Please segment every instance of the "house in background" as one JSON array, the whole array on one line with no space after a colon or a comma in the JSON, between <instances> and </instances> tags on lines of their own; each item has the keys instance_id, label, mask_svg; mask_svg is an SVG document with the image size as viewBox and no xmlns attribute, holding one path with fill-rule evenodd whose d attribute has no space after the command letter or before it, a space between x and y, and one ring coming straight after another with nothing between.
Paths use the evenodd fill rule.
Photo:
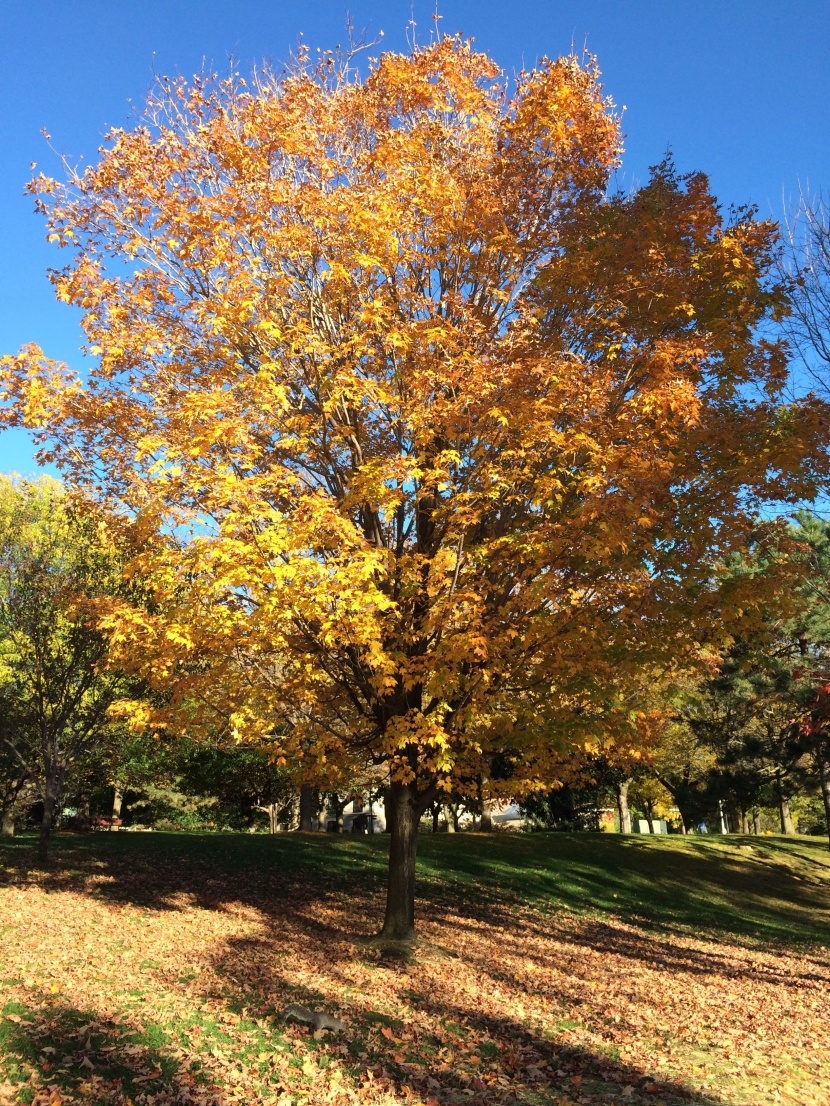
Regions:
<instances>
[{"instance_id":1,"label":"house in background","mask_svg":"<svg viewBox=\"0 0 830 1106\"><path fill-rule=\"evenodd\" d=\"M494 802L490 808L490 815L494 828L509 831L514 831L522 829L526 823L526 819L518 804L514 803L505 806Z\"/></svg>"},{"instance_id":2,"label":"house in background","mask_svg":"<svg viewBox=\"0 0 830 1106\"><path fill-rule=\"evenodd\" d=\"M349 802L343 810L342 817L342 832L373 833L381 833L386 831L385 809L382 800L374 799L356 799ZM325 817L312 820L312 826L314 830L336 832L336 820L330 817L330 812L326 811Z\"/></svg>"}]
</instances>

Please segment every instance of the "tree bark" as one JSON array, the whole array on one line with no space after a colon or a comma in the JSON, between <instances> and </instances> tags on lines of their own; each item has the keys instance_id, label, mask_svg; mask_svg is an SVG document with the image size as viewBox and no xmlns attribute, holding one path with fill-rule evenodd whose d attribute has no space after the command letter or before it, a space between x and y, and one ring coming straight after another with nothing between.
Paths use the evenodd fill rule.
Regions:
<instances>
[{"instance_id":1,"label":"tree bark","mask_svg":"<svg viewBox=\"0 0 830 1106\"><path fill-rule=\"evenodd\" d=\"M785 795L781 795L780 802L781 832L786 835L795 835L796 831L789 805L788 799Z\"/></svg>"},{"instance_id":2,"label":"tree bark","mask_svg":"<svg viewBox=\"0 0 830 1106\"><path fill-rule=\"evenodd\" d=\"M439 803L435 802L432 807L432 833L439 833L439 821L441 808Z\"/></svg>"},{"instance_id":3,"label":"tree bark","mask_svg":"<svg viewBox=\"0 0 830 1106\"><path fill-rule=\"evenodd\" d=\"M348 806L348 798L342 800L337 793L332 793L329 802L329 814L333 815L334 827L333 833L343 833L344 817L344 811L347 804Z\"/></svg>"},{"instance_id":4,"label":"tree bark","mask_svg":"<svg viewBox=\"0 0 830 1106\"><path fill-rule=\"evenodd\" d=\"M415 898L415 873L418 829L420 813L417 801L417 792L414 785L392 782L387 810L387 824L390 831L389 867L385 918L380 936L391 940L410 941L414 938Z\"/></svg>"},{"instance_id":5,"label":"tree bark","mask_svg":"<svg viewBox=\"0 0 830 1106\"><path fill-rule=\"evenodd\" d=\"M120 819L124 795L124 790L122 786L116 783L114 790L114 794L111 817L112 820Z\"/></svg>"},{"instance_id":6,"label":"tree bark","mask_svg":"<svg viewBox=\"0 0 830 1106\"><path fill-rule=\"evenodd\" d=\"M789 805L788 798L784 790L782 778L778 775L777 786L779 802L779 810L781 829L781 833L785 835L795 835L796 832Z\"/></svg>"},{"instance_id":7,"label":"tree bark","mask_svg":"<svg viewBox=\"0 0 830 1106\"><path fill-rule=\"evenodd\" d=\"M89 832L91 828L91 804L89 793L80 795L78 802L78 811L75 820L75 828L81 832Z\"/></svg>"},{"instance_id":8,"label":"tree bark","mask_svg":"<svg viewBox=\"0 0 830 1106\"><path fill-rule=\"evenodd\" d=\"M830 772L823 756L819 755L817 758L823 802L824 804L826 824L828 835L828 841L830 844Z\"/></svg>"},{"instance_id":9,"label":"tree bark","mask_svg":"<svg viewBox=\"0 0 830 1106\"><path fill-rule=\"evenodd\" d=\"M630 834L632 829L630 809L628 803L628 792L631 781L629 778L620 782L617 787L617 802L620 825L620 833Z\"/></svg>"},{"instance_id":10,"label":"tree bark","mask_svg":"<svg viewBox=\"0 0 830 1106\"><path fill-rule=\"evenodd\" d=\"M486 833L492 832L493 828L491 805L489 800L482 800L482 809L479 828L479 831Z\"/></svg>"},{"instance_id":11,"label":"tree bark","mask_svg":"<svg viewBox=\"0 0 830 1106\"><path fill-rule=\"evenodd\" d=\"M43 791L44 804L43 815L40 828L37 852L37 862L40 866L47 862L49 843L54 821L55 810L62 791L64 769L56 766L53 762L48 768Z\"/></svg>"},{"instance_id":12,"label":"tree bark","mask_svg":"<svg viewBox=\"0 0 830 1106\"><path fill-rule=\"evenodd\" d=\"M299 827L299 832L312 832L313 794L313 787L309 784L303 784L300 791L300 804Z\"/></svg>"},{"instance_id":13,"label":"tree bark","mask_svg":"<svg viewBox=\"0 0 830 1106\"><path fill-rule=\"evenodd\" d=\"M47 794L44 803L44 807L39 834L39 838L37 852L37 860L40 865L45 864L47 860L49 843L53 822L56 803L56 797L51 794Z\"/></svg>"},{"instance_id":14,"label":"tree bark","mask_svg":"<svg viewBox=\"0 0 830 1106\"><path fill-rule=\"evenodd\" d=\"M0 806L0 835L12 838L15 834L15 826L17 815L21 809L29 785L26 779L22 778L11 784L5 791L2 806Z\"/></svg>"}]
</instances>

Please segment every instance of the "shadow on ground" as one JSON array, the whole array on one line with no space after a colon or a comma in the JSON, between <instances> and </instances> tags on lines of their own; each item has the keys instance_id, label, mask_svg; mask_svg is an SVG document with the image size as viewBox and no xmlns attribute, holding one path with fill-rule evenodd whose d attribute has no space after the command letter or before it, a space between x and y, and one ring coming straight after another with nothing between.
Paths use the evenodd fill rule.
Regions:
<instances>
[{"instance_id":1,"label":"shadow on ground","mask_svg":"<svg viewBox=\"0 0 830 1106\"><path fill-rule=\"evenodd\" d=\"M121 834L58 838L47 871L33 868L33 841L22 839L0 846L0 882L55 893L65 890L154 912L252 907L264 921L259 935L223 939L212 955L213 990L202 995L245 1017L264 1019L280 1048L344 1064L357 1090L344 1091L343 1102L384 1101L369 1094L386 1087L393 1100L476 1106L564 1106L613 1102L715 1105L722 1101L656 1078L654 1072L620 1060L608 1011L608 1048L571 1047L564 1031L551 1035L487 997L453 990L452 965L460 940L465 961L487 986L503 982L519 1000L523 994L563 1010L581 1002L578 979L559 974L561 993L550 993L550 956L538 955L539 985L530 977L519 981L474 942L483 925L503 927L500 947L505 957L535 959L526 937L548 937L544 911L589 911L576 923L557 927L557 939L585 952L593 949L665 972L671 987L684 977L715 977L788 988L826 985L827 950L801 957L802 972L792 973L705 947L675 946L668 935L709 929L736 943L795 939L827 942L828 883L817 844L739 838L726 844L641 842L597 836L504 838L472 837L421 839L420 888L434 941L422 950L429 969L385 960L381 949L355 941L374 929L381 904L387 839L292 836ZM212 1102L216 1095L208 1069L184 1063L161 1029L56 1003L49 1010L7 1009L0 1040L9 1071L36 1072L38 1086L63 1088L76 1101L102 1104ZM304 1029L285 1027L280 1012L290 1000L325 1009L348 1023L345 1035L314 1041ZM320 969L316 986L285 970L286 958L294 950ZM351 967L377 975L377 984L355 991ZM653 931L633 933L624 918L648 919ZM395 1018L366 1002L366 994L386 997L376 1005L402 1012ZM600 1039L604 1015L593 1010L594 1037Z\"/></svg>"},{"instance_id":2,"label":"shadow on ground","mask_svg":"<svg viewBox=\"0 0 830 1106\"><path fill-rule=\"evenodd\" d=\"M390 989L401 994L401 1017L391 1017L349 995L351 953L338 954L337 949L349 949L347 935L299 919L297 938L303 941L304 955L327 966L327 991L292 983L280 969L287 935L285 928L298 923L283 913L277 937L231 941L213 967L219 977L234 981L220 996L240 1010L268 1009L269 997L278 994L288 1000L335 1014L347 1023L345 1034L329 1036L318 1044L319 1051L337 1058L347 1049L357 1080L364 1086L384 1079L401 1100L472 1106L554 1106L609 1103L658 1104L662 1106L722 1106L722 1099L699 1094L678 1082L660 1081L651 1073L620 1061L610 1049L604 1053L573 1047L530 1029L518 1019L486 1011L487 994L475 1008L462 1001L448 1001L439 990L417 991L417 972L402 962L385 960L382 950L364 946L358 954L373 961L378 974L378 989L388 997ZM310 1031L297 1031L311 1042ZM279 1023L280 1010L270 1010Z\"/></svg>"},{"instance_id":3,"label":"shadow on ground","mask_svg":"<svg viewBox=\"0 0 830 1106\"><path fill-rule=\"evenodd\" d=\"M716 935L720 939L830 945L830 854L823 840L741 837L666 840L598 834L476 835L425 835L419 840L419 894L426 903L474 909L527 903L543 910L595 911L666 931ZM349 892L358 918L384 885L388 838L321 835L120 834L62 836L55 840L52 865L44 874L36 873L31 839L0 843L0 880L35 879L48 886L85 888L95 894L156 909L176 909L177 895L183 891L201 906L212 908L228 900L255 902L278 886L285 895L302 898L310 892Z\"/></svg>"},{"instance_id":4,"label":"shadow on ground","mask_svg":"<svg viewBox=\"0 0 830 1106\"><path fill-rule=\"evenodd\" d=\"M722 1106L721 1100L697 1095L676 1084L658 1083L646 1073L603 1056L557 1044L532 1032L514 1019L497 1017L420 996L423 1009L434 1022L434 1034L409 1034L405 1022L385 1016L364 1005L349 1005L339 1012L349 1020L346 1032L318 1043L300 1029L293 1032L293 1040L301 1042L303 1056L311 1049L322 1064L347 1054L355 1084L366 1092L344 1089L344 1098L330 1101L375 1101L378 1086L396 1100L438 1102L445 1106L492 1106L496 1103L536 1106L625 1102L635 1105L658 1102L666 1106ZM172 1052L169 1034L159 1027L127 1022L112 1015L67 1005L56 999L40 1010L9 1003L0 1019L0 1050L8 1080L0 1086L0 1101L43 1106L70 1103L128 1106L139 1101L161 1106L190 1103L202 1106L221 1106L224 1095L208 1069L197 1061L185 1066ZM274 947L268 942L249 943L228 951L229 962L237 972L239 953L260 972L260 994L247 977L248 989L235 1003L246 1009L285 984L279 973L265 967L274 963ZM447 1042L464 1042L464 1060L454 1064L446 1061ZM319 992L293 987L296 1000L314 1005L320 1001ZM274 1094L283 1089L280 1078L271 1080Z\"/></svg>"},{"instance_id":5,"label":"shadow on ground","mask_svg":"<svg viewBox=\"0 0 830 1106\"><path fill-rule=\"evenodd\" d=\"M198 1064L186 1071L169 1053L166 1034L158 1027L132 1024L93 1010L82 1010L55 1000L45 1008L28 1008L16 1003L7 1004L0 1019L0 1050L7 1075L6 1085L0 1085L0 1101L27 1103L37 1106L74 1102L119 1106L142 1099L155 1105L190 1102L206 1106L219 1106L219 1091L207 1083Z\"/></svg>"}]
</instances>

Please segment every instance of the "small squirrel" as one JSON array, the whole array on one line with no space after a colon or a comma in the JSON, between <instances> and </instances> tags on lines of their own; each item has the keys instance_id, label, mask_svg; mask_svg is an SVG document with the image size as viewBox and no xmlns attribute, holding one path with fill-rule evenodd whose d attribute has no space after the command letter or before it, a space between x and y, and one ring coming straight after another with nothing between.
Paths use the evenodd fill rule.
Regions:
<instances>
[{"instance_id":1,"label":"small squirrel","mask_svg":"<svg viewBox=\"0 0 830 1106\"><path fill-rule=\"evenodd\" d=\"M345 1023L321 1011L314 1011L303 1005L296 1003L291 1003L282 1014L284 1021L291 1021L313 1027L316 1035L328 1031L337 1032L345 1030Z\"/></svg>"}]
</instances>

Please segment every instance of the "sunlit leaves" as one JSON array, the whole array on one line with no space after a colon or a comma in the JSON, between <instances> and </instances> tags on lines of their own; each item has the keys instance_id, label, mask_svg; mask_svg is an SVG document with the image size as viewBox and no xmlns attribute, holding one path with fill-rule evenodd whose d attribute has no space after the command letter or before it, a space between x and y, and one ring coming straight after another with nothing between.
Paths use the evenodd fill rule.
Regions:
<instances>
[{"instance_id":1,"label":"sunlit leaves","mask_svg":"<svg viewBox=\"0 0 830 1106\"><path fill-rule=\"evenodd\" d=\"M463 787L501 760L504 790L541 786L577 750L631 745L648 733L639 688L659 673L696 662L701 624L723 615L715 564L746 539L748 505L806 494L824 459L818 405L783 406L784 350L755 336L767 316L783 310L782 292L767 281L774 229L745 213L726 227L702 175L681 178L665 163L629 197L607 195L620 152L619 126L593 63L561 58L509 82L490 59L454 38L405 55L384 54L364 77L328 57L255 82L159 82L139 127L111 133L97 163L64 184L39 178L32 184L54 237L74 244L70 262L54 278L58 297L81 307L93 369L85 384L32 348L5 362L0 382L9 418L37 428L71 476L118 500L166 538L132 565L154 595L150 609L113 608L107 622L122 657L164 692L164 720L222 719L237 735L281 741L281 754L318 765L373 760L426 787Z\"/></svg>"}]
</instances>

